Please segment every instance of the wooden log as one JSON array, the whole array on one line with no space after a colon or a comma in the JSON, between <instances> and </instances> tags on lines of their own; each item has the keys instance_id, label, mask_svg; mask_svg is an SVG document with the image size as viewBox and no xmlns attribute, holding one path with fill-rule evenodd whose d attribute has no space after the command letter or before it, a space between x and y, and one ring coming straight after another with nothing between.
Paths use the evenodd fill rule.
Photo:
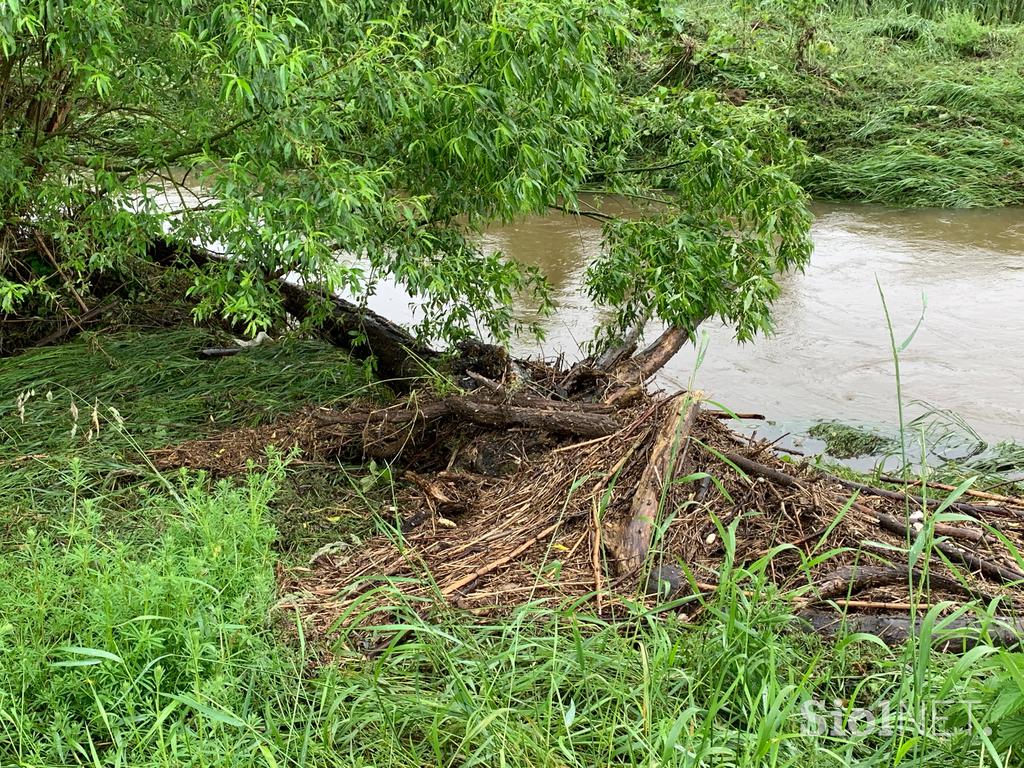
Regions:
<instances>
[{"instance_id":1,"label":"wooden log","mask_svg":"<svg viewBox=\"0 0 1024 768\"><path fill-rule=\"evenodd\" d=\"M1024 572L992 561L943 541L935 541L932 546L947 557L964 564L991 579L1007 583L1016 583L1024 580ZM804 489L804 485L794 478L784 473L737 454L724 452L723 456L746 473L763 477L784 486ZM909 537L912 530L904 523L892 516L872 509L854 501L852 508L874 520L883 528L899 535Z\"/></svg>"},{"instance_id":2,"label":"wooden log","mask_svg":"<svg viewBox=\"0 0 1024 768\"><path fill-rule=\"evenodd\" d=\"M311 317L319 318L315 328L322 337L360 360L374 359L378 377L388 382L394 390L406 391L411 388L411 379L447 369L444 355L411 335L406 329L371 310L325 292L318 286L299 286L280 278L277 283L285 311L301 321ZM226 262L226 257L192 245L158 241L149 246L149 256L154 262L168 266L180 261L201 268L213 262ZM493 373L495 366L492 361L507 362L507 354L502 348L477 341L470 341L459 346L457 355L450 356L457 362L451 369L460 372L472 364L484 361L485 372Z\"/></svg>"},{"instance_id":3,"label":"wooden log","mask_svg":"<svg viewBox=\"0 0 1024 768\"><path fill-rule=\"evenodd\" d=\"M586 438L607 436L618 430L621 426L612 413L598 406L537 398L525 399L531 405L520 405L516 399L510 402L483 396L470 395L466 396L450 396L441 400L411 405L407 407L366 410L347 410L335 413L318 414L317 419L323 425L350 425L365 428L367 424L392 425L405 425L415 422L425 422L448 416L465 419L479 425L496 429L506 429L512 427L526 427L550 432L575 435Z\"/></svg>"},{"instance_id":4,"label":"wooden log","mask_svg":"<svg viewBox=\"0 0 1024 768\"><path fill-rule=\"evenodd\" d=\"M319 434L324 437L338 450L347 454L368 456L379 459L392 460L419 444L435 430L426 428L444 421L467 422L500 432L513 428L520 428L592 439L610 437L622 427L613 414L594 411L588 404L545 400L544 407L524 406L498 400L486 393L452 397L421 403L412 401L402 406L377 409L347 409L343 411L314 413ZM530 398L530 402L539 402L538 398Z\"/></svg>"},{"instance_id":5,"label":"wooden log","mask_svg":"<svg viewBox=\"0 0 1024 768\"><path fill-rule=\"evenodd\" d=\"M825 637L834 637L841 632L845 634L862 633L877 636L889 646L903 645L912 635L919 636L921 632L922 619L911 620L906 614L838 614L834 611L818 610L809 610L798 613L793 620L801 632L809 628ZM985 622L975 619L959 618L947 621L939 621L939 628L933 630L932 649L946 653L963 653L972 648L989 642L997 646L1009 648L1019 647L1024 636L1024 620L1007 616L999 616Z\"/></svg>"},{"instance_id":6,"label":"wooden log","mask_svg":"<svg viewBox=\"0 0 1024 768\"><path fill-rule=\"evenodd\" d=\"M853 596L866 590L884 586L899 585L908 585L912 579L923 586L924 574L916 569L912 574L907 566L848 565L840 567L816 579L813 585L813 592L807 599L805 604ZM990 595L975 592L958 581L935 573L929 573L927 579L927 588L942 588L962 592L974 599L993 599Z\"/></svg>"},{"instance_id":7,"label":"wooden log","mask_svg":"<svg viewBox=\"0 0 1024 768\"><path fill-rule=\"evenodd\" d=\"M631 366L636 369L641 381L651 378L675 356L686 342L690 339L690 331L677 326L673 326L668 328L649 346L630 360Z\"/></svg>"},{"instance_id":8,"label":"wooden log","mask_svg":"<svg viewBox=\"0 0 1024 768\"><path fill-rule=\"evenodd\" d=\"M500 404L469 398L448 397L444 401L445 407L450 414L467 419L479 425L500 429L512 427L524 427L564 434L571 434L586 438L602 437L613 433L619 429L620 423L612 416L598 413L589 413L579 408L567 407L548 407L542 408Z\"/></svg>"},{"instance_id":9,"label":"wooden log","mask_svg":"<svg viewBox=\"0 0 1024 768\"><path fill-rule=\"evenodd\" d=\"M960 548L950 543L942 541L933 541L932 547L952 560L957 561L993 580L1008 583L1016 583L1024 581L1024 573L1017 568L1005 566ZM855 503L854 507L860 511L874 516L881 527L902 536L910 536L910 528L894 517Z\"/></svg>"},{"instance_id":10,"label":"wooden log","mask_svg":"<svg viewBox=\"0 0 1024 768\"><path fill-rule=\"evenodd\" d=\"M592 366L594 370L607 373L624 360L634 354L636 350L643 331L643 323L637 323L625 337L622 342L609 348L595 359Z\"/></svg>"},{"instance_id":11,"label":"wooden log","mask_svg":"<svg viewBox=\"0 0 1024 768\"><path fill-rule=\"evenodd\" d=\"M654 342L641 352L621 362L616 366L611 375L617 384L604 396L604 401L611 404L622 402L651 378L675 355L690 338L690 332L679 327L668 327Z\"/></svg>"},{"instance_id":12,"label":"wooden log","mask_svg":"<svg viewBox=\"0 0 1024 768\"><path fill-rule=\"evenodd\" d=\"M613 572L617 577L639 572L650 554L654 524L659 515L663 493L669 483L683 471L690 434L699 410L699 403L691 399L689 395L677 395L666 411L655 438L648 462L639 481L628 515L622 520L607 526L602 535L606 552L610 555L610 564Z\"/></svg>"}]
</instances>

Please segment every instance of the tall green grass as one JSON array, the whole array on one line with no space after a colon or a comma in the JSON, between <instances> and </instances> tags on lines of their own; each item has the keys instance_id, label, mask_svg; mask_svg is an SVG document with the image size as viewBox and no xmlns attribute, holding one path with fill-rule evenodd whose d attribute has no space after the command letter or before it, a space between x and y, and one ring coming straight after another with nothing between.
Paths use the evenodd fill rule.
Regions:
<instances>
[{"instance_id":1,"label":"tall green grass","mask_svg":"<svg viewBox=\"0 0 1024 768\"><path fill-rule=\"evenodd\" d=\"M983 21L997 23L1017 23L1024 22L1024 7L1016 0L831 0L830 7L838 12L871 15L889 12L899 12L912 13L928 18L940 18L952 12L968 14Z\"/></svg>"}]
</instances>

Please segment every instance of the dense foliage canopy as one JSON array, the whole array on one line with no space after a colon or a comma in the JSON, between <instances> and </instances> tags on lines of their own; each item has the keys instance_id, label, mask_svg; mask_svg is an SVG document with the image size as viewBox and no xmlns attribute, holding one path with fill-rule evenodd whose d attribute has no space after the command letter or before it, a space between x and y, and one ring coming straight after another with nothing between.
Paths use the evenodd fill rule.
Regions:
<instances>
[{"instance_id":1,"label":"dense foliage canopy","mask_svg":"<svg viewBox=\"0 0 1024 768\"><path fill-rule=\"evenodd\" d=\"M708 93L637 84L624 74L642 36L672 33L659 11L618 0L445 0L288 0L274 3L245 0L0 0L0 311L11 314L32 307L86 309L98 275L128 273L158 239L219 244L231 256L196 273L191 290L200 316L221 314L256 331L282 316L277 279L287 276L364 297L382 280L395 280L422 303L421 333L448 339L475 332L506 340L514 325L511 297L530 291L541 308L548 302L543 276L497 254L484 254L475 235L485 224L557 208L579 213L581 193L625 193L644 203L633 217L608 220L606 253L588 271L593 299L617 308L613 331L650 318L689 328L715 313L736 326L742 339L767 326L777 271L804 263L810 252L803 195L784 170L800 163L801 150L771 113L755 106L737 107Z\"/></svg>"}]
</instances>

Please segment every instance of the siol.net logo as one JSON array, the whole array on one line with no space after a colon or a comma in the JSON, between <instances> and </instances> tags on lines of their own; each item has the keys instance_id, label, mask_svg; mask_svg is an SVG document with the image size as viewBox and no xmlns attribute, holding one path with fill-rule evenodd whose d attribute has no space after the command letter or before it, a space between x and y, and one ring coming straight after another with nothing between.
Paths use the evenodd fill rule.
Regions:
<instances>
[{"instance_id":1,"label":"siol.net logo","mask_svg":"<svg viewBox=\"0 0 1024 768\"><path fill-rule=\"evenodd\" d=\"M880 700L865 706L854 706L837 699L829 703L810 698L802 704L799 714L801 734L805 736L830 737L848 739L865 739L873 736L888 737L897 734L911 736L950 737L958 730L950 727L948 713L957 708L966 709L967 722L973 722L972 709L979 707L982 703L965 700L935 700L912 706L903 701L895 703L889 700Z\"/></svg>"}]
</instances>

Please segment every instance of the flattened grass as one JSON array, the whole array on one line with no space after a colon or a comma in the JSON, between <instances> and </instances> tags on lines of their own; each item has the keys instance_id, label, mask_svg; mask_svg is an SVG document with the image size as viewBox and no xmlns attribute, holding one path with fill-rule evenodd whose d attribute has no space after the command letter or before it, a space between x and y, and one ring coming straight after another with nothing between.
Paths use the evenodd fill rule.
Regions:
<instances>
[{"instance_id":1,"label":"flattened grass","mask_svg":"<svg viewBox=\"0 0 1024 768\"><path fill-rule=\"evenodd\" d=\"M727 4L684 0L675 11L681 33L692 42L690 52L670 44L665 57L677 63L661 84L713 88L728 97L764 102L786 113L792 135L805 141L812 156L805 168L795 169L797 179L811 195L820 199L853 200L901 206L984 207L1024 204L1024 87L1019 68L1024 56L1024 25L980 21L967 11L947 9L927 17L902 10L906 3L875 5L867 16L831 11L816 14L809 22L814 31L803 68L797 68L794 50L802 28L770 11L742 13Z\"/></svg>"},{"instance_id":2,"label":"flattened grass","mask_svg":"<svg viewBox=\"0 0 1024 768\"><path fill-rule=\"evenodd\" d=\"M336 349L320 342L288 340L249 350L232 357L210 360L200 359L197 352L204 347L230 345L230 341L200 327L175 330L132 331L84 336L71 344L34 351L0 361L0 499L0 547L14 529L51 524L65 494L70 466L89 480L90 491L109 500L108 522L115 520L114 507L123 511L118 524L128 529L150 524L138 511L139 495L157 482L142 453L149 449L218 432L232 426L261 424L307 403L330 403L371 392L365 371Z\"/></svg>"}]
</instances>

